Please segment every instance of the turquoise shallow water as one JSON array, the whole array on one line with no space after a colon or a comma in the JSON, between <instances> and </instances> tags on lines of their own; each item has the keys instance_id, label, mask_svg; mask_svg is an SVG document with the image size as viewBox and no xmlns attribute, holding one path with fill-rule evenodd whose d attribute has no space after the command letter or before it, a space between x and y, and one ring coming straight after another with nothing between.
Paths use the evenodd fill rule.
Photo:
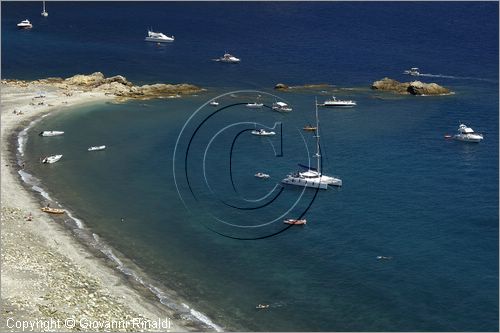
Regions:
<instances>
[{"instance_id":1,"label":"turquoise shallow water","mask_svg":"<svg viewBox=\"0 0 500 333\"><path fill-rule=\"evenodd\" d=\"M223 327L261 331L498 331L498 26L498 3L216 3L203 5L196 3L58 3L50 4L48 21L33 20L36 28L24 33L11 27L31 11L39 15L38 3L2 3L2 49L2 70L5 77L32 78L101 70L107 75L122 74L138 82L193 82L209 89L198 96L175 99L94 105L44 118L29 132L25 157L28 171L43 180L43 187L95 233L142 270L162 289L178 291L170 300L183 299ZM326 82L354 89L334 92L340 98L356 99L358 106L349 110L319 109L324 173L342 178L344 187L316 193L286 187L273 203L258 209L235 209L227 204L247 208L273 188L281 178L312 156L315 138L299 129L314 120L314 99L325 100L329 94L321 91L277 93L271 89L279 81L291 84ZM412 65L434 75L418 78L451 87L455 95L432 97L398 96L369 91L370 83L385 76L408 80L401 72ZM221 107L255 100L258 93L268 106L276 94L292 104L294 112L284 115L266 110L249 110L237 104L203 120L217 109L207 106L183 128L193 112L213 97L241 89L256 89L262 92L220 97ZM236 125L218 133L223 128L241 122L257 122L270 127L280 122L283 141L277 136L269 140L241 134L230 151L236 133L252 125ZM153 22L162 22L158 29L176 35L175 43L159 48L143 42L143 30ZM453 133L462 121L486 136L481 144L468 144L443 139L444 134ZM260 240L244 241L233 238L257 238L283 231L280 215L296 217L304 212L309 223ZM208 61L226 50L244 59L239 66L226 66ZM38 165L40 155L63 153L63 160L53 165ZM36 133L50 129L66 131L63 137L41 138ZM107 144L107 151L88 153L86 147ZM271 174L270 180L256 179L253 174L259 170ZM256 311L256 304L271 304L268 310ZM107 17L115 24L97 24ZM193 133L186 166L185 154ZM186 30L185 15L193 19ZM375 259L379 255L391 257L389 261ZM283 157L276 157L273 148L283 152ZM230 171L237 191L232 190ZM95 16L83 14L93 8ZM213 216L235 225L230 227ZM191 191L184 176L190 179Z\"/></svg>"}]
</instances>

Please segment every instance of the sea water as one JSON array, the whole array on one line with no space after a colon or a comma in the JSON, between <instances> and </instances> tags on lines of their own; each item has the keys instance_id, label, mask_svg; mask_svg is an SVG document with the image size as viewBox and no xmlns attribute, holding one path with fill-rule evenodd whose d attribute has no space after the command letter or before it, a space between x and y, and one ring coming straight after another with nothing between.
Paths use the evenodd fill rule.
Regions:
<instances>
[{"instance_id":1,"label":"sea water","mask_svg":"<svg viewBox=\"0 0 500 333\"><path fill-rule=\"evenodd\" d=\"M397 3L336 2L318 3L267 3L48 2L49 18L41 18L39 3L2 3L2 77L30 79L102 71L106 76L120 74L139 84L158 82L189 82L209 89L204 93L186 98L93 105L41 119L28 133L25 150L26 171L40 179L45 189L96 235L146 274L154 286L169 296L163 300L172 306L178 298L223 327L242 330L301 331L498 331L498 3ZM300 128L315 121L314 104L333 95L358 101L352 109L319 109L322 172L342 178L344 187L320 191L278 186L281 179L298 168L298 163L315 165L316 137ZM417 79L440 84L455 92L447 96L401 96L369 90L371 83L386 76L402 81L412 80L401 71L417 65L425 75ZM476 145L444 139L444 134L453 134L461 121L484 134L484 141ZM347 90L322 89L283 93L271 89L278 82L294 85L326 82ZM244 108L245 103L261 100L267 107L282 98L295 109L288 114ZM142 41L148 27L176 37L175 42L160 46ZM243 60L236 66L210 61L228 51ZM253 128L273 129L278 134L267 139L247 133ZM307 217L307 226L287 228L282 219ZM63 154L63 159L52 165L39 165L39 156ZM29 31L16 31L15 24L28 16L35 27ZM47 138L36 136L42 130L65 130L64 136ZM106 151L86 152L87 147L106 144ZM270 173L270 180L254 178L256 172ZM204 104L214 97L221 103L217 108ZM270 304L269 309L255 310L256 304Z\"/></svg>"}]
</instances>

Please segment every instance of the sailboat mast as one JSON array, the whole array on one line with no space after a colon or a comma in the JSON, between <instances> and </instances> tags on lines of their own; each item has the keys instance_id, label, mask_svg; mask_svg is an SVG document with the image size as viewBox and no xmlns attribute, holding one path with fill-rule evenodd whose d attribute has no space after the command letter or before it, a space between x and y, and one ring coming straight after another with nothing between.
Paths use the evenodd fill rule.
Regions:
<instances>
[{"instance_id":1,"label":"sailboat mast","mask_svg":"<svg viewBox=\"0 0 500 333\"><path fill-rule=\"evenodd\" d=\"M317 98L315 98L315 103L316 123L316 144L317 152L316 150L317 164L317 170L318 174L321 174L320 155L320 150L319 141L320 137L319 130L319 126L318 107Z\"/></svg>"}]
</instances>

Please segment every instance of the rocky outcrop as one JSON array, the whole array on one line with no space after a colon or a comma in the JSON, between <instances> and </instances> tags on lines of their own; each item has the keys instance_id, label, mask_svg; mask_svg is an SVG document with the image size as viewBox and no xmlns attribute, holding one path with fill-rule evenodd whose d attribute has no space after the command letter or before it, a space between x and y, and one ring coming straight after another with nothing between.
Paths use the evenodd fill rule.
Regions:
<instances>
[{"instance_id":1,"label":"rocky outcrop","mask_svg":"<svg viewBox=\"0 0 500 333\"><path fill-rule=\"evenodd\" d=\"M34 81L12 80L2 80L2 83L21 86L26 86L31 83L31 84L51 86L68 91L77 90L103 92L109 95L114 95L122 99L126 99L130 98L137 99L146 99L161 98L176 97L180 95L185 95L196 94L205 90L195 85L187 84L165 84L161 83L149 85L136 86L131 82L127 80L124 76L118 75L107 78L100 72L96 72L89 75L85 75L79 74L65 79L61 78L47 78Z\"/></svg>"},{"instance_id":2,"label":"rocky outcrop","mask_svg":"<svg viewBox=\"0 0 500 333\"><path fill-rule=\"evenodd\" d=\"M277 90L283 91L294 90L319 90L330 89L334 88L332 85L324 83L316 84L308 84L297 86L289 86L283 83L279 83L275 85L274 89Z\"/></svg>"},{"instance_id":3,"label":"rocky outcrop","mask_svg":"<svg viewBox=\"0 0 500 333\"><path fill-rule=\"evenodd\" d=\"M450 90L435 83L424 83L420 81L406 82L399 82L395 80L386 77L384 79L374 82L371 87L372 89L388 91L394 92L400 94L425 95L444 95L452 93Z\"/></svg>"}]
</instances>

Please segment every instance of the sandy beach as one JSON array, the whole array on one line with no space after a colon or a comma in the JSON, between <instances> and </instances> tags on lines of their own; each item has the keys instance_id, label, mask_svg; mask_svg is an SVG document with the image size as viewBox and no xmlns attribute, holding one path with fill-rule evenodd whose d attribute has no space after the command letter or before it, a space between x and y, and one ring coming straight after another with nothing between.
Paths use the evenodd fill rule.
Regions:
<instances>
[{"instance_id":1,"label":"sandy beach","mask_svg":"<svg viewBox=\"0 0 500 333\"><path fill-rule=\"evenodd\" d=\"M15 159L17 144L16 134L34 119L50 112L71 112L74 107L87 103L102 103L113 100L114 96L103 92L73 90L69 94L67 89L29 84L21 86L3 82L1 88L1 229L1 285L2 307L1 331L182 331L190 329L176 324L173 314L158 306L129 285L124 277L76 240L69 229L55 222L52 217L41 211L40 199L35 192L24 187L18 172L21 168ZM27 218L31 213L32 219Z\"/></svg>"}]
</instances>

